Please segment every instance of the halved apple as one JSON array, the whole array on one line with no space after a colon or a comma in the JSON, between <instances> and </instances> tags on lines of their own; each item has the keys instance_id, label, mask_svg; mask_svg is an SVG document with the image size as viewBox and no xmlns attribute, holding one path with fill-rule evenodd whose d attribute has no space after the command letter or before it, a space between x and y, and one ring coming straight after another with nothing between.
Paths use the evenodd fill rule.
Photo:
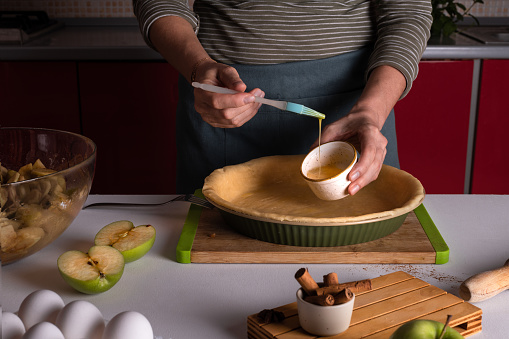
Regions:
<instances>
[{"instance_id":1,"label":"halved apple","mask_svg":"<svg viewBox=\"0 0 509 339\"><path fill-rule=\"evenodd\" d=\"M116 249L110 246L94 246L89 249L88 253L74 250L63 253L57 260L57 266L63 278L70 286L83 293L90 294L95 294L105 292L114 286L119 280L123 274L125 263L123 255Z\"/></svg>"},{"instance_id":2,"label":"halved apple","mask_svg":"<svg viewBox=\"0 0 509 339\"><path fill-rule=\"evenodd\" d=\"M127 263L137 260L145 255L152 247L154 243L156 234L155 228L150 225L143 225L135 227L131 221L123 220L111 223L103 227L95 236L95 245L112 246L121 252L124 257L126 263Z\"/></svg>"}]
</instances>

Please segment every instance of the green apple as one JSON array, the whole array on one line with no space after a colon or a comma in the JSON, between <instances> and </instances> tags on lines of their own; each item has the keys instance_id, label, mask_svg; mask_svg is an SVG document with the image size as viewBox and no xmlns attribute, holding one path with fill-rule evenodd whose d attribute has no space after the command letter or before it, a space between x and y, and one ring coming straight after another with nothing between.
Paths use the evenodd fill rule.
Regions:
<instances>
[{"instance_id":1,"label":"green apple","mask_svg":"<svg viewBox=\"0 0 509 339\"><path fill-rule=\"evenodd\" d=\"M126 263L127 263L137 260L145 255L152 247L154 243L156 235L156 232L154 227L150 225L143 225L135 227L132 222L124 220L111 223L103 227L95 236L95 245L105 245L114 247L122 253Z\"/></svg>"},{"instance_id":2,"label":"green apple","mask_svg":"<svg viewBox=\"0 0 509 339\"><path fill-rule=\"evenodd\" d=\"M390 339L439 339L444 327L444 323L432 320L418 319L407 322L400 327L391 335ZM447 327L442 339L463 339L464 337L458 332L451 327Z\"/></svg>"},{"instance_id":3,"label":"green apple","mask_svg":"<svg viewBox=\"0 0 509 339\"><path fill-rule=\"evenodd\" d=\"M117 250L110 246L92 246L87 253L76 250L69 251L64 253L58 258L57 263L58 269L65 281L71 286L82 293L91 294L95 294L107 291L117 283L123 274L125 264L123 255Z\"/></svg>"}]
</instances>

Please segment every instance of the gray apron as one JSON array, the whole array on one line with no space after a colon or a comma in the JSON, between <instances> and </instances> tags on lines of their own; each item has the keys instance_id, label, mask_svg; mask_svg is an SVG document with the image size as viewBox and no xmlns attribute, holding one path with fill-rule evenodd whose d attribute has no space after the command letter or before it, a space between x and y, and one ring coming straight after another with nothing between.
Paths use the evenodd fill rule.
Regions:
<instances>
[{"instance_id":1,"label":"gray apron","mask_svg":"<svg viewBox=\"0 0 509 339\"><path fill-rule=\"evenodd\" d=\"M181 76L179 82L179 101L176 118L177 166L177 193L192 193L203 186L204 178L217 168L242 163L255 158L272 155L306 154L312 144L318 137L318 120L314 118L280 110L263 104L257 114L241 127L225 129L215 128L204 122L194 108L194 88ZM249 90L259 88L263 90L266 98L287 101L301 104L325 114L324 125L331 123L348 114L364 88L365 72L371 48L365 48L360 50L326 59L270 65L233 65ZM399 168L397 149L394 113L392 111L381 131L388 140L387 153L384 163Z\"/></svg>"}]
</instances>

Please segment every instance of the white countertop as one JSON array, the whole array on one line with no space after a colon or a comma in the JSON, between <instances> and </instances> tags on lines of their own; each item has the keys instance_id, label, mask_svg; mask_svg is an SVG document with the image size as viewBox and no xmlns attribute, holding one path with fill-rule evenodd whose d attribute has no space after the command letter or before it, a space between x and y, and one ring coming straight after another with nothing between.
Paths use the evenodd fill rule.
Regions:
<instances>
[{"instance_id":1,"label":"white countertop","mask_svg":"<svg viewBox=\"0 0 509 339\"><path fill-rule=\"evenodd\" d=\"M247 338L247 317L264 309L277 307L295 301L295 293L299 286L293 276L300 267L307 267L317 277L335 271L343 281L367 279L401 270L458 296L459 284L471 275L502 266L509 257L509 195L428 195L423 204L450 248L449 262L442 265L418 264L337 264L181 264L176 262L176 247L190 203L180 202L155 208L93 209L83 211L61 237L37 254L2 268L1 305L4 311L16 312L22 300L30 293L39 289L49 289L59 293L66 303L78 299L90 301L100 309L107 320L126 309L143 313L153 325L155 337L161 339L200 338ZM131 220L135 225L150 224L156 226L157 236L153 249L140 260L126 265L123 277L111 290L99 295L87 295L77 292L67 285L58 273L56 262L59 255L68 250L75 249L86 251L93 243L94 236L99 229L110 222L124 219ZM474 304L483 310L483 331L469 338L505 338L509 332L509 292L507 291L485 301ZM165 201L165 196L90 196L89 201Z\"/></svg>"}]
</instances>

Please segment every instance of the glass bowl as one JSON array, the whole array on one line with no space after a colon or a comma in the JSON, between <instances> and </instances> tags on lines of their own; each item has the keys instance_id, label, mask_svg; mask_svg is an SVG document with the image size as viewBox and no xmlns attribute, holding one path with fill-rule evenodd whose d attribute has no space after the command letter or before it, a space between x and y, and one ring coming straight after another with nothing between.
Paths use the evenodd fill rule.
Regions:
<instances>
[{"instance_id":1,"label":"glass bowl","mask_svg":"<svg viewBox=\"0 0 509 339\"><path fill-rule=\"evenodd\" d=\"M96 145L88 138L71 132L34 128L7 128L0 128L0 256L2 266L11 263L35 253L49 244L65 231L79 213L89 194L94 176L96 157Z\"/></svg>"}]
</instances>

